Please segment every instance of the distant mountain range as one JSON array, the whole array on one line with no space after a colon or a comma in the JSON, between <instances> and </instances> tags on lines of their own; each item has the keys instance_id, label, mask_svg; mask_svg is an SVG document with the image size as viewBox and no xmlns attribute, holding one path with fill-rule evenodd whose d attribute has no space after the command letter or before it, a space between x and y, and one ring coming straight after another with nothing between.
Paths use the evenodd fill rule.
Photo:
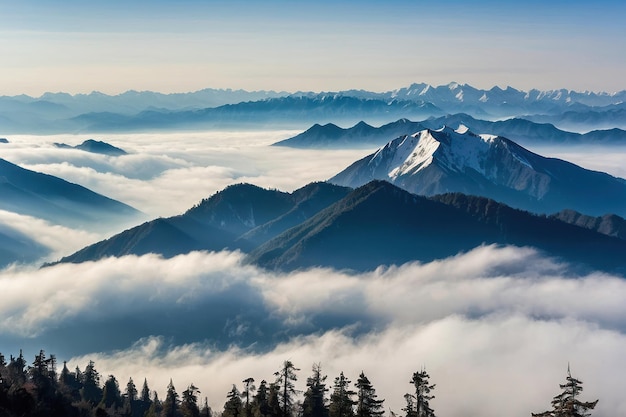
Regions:
<instances>
[{"instance_id":1,"label":"distant mountain range","mask_svg":"<svg viewBox=\"0 0 626 417\"><path fill-rule=\"evenodd\" d=\"M247 261L266 268L285 270L318 266L345 268L358 271L370 270L382 265L400 264L410 261L426 261L451 256L484 244L532 246L550 255L567 260L577 265L621 273L626 273L626 241L562 221L555 217L538 216L506 206L489 199L458 194L449 194L428 198L411 194L387 182L374 181L354 190L326 183L313 183L291 193L268 190L245 184L231 186L205 200L182 215L148 222L85 248L64 258L59 262L82 262L129 254L158 253L168 257L194 250L239 249L247 253Z\"/></svg>"},{"instance_id":2,"label":"distant mountain range","mask_svg":"<svg viewBox=\"0 0 626 417\"><path fill-rule=\"evenodd\" d=\"M532 152L501 136L477 135L463 127L456 131L448 127L438 130L425 129L412 135L404 135L393 140L375 152L356 162L329 180L331 183L351 187L359 187L373 180L386 180L410 192L428 196L445 193L456 192L487 197L512 206L537 213L551 213L567 209L571 209L593 216L614 213L622 216L626 215L626 180L603 173L584 169L568 162L553 158L546 158Z\"/></svg>"},{"instance_id":3,"label":"distant mountain range","mask_svg":"<svg viewBox=\"0 0 626 417\"><path fill-rule=\"evenodd\" d=\"M466 113L478 118L490 120L523 116L529 120L552 123L561 126L572 126L578 129L626 127L625 101L626 90L613 93L576 92L571 90L523 91L508 87L504 89L494 87L488 90L478 89L466 84L450 83L436 87L426 84L414 84L408 87L385 92L373 92L358 90L319 93L307 92L290 93L267 91L249 92L245 91L207 89L191 93L169 94L131 91L114 96L98 93L71 95L63 93L47 93L37 98L26 96L0 97L0 125L3 133L42 133L114 131L119 130L196 129L251 126L260 127L301 127L307 123L355 123L361 120L371 123L383 124L399 118L412 119L443 116L447 114Z\"/></svg>"},{"instance_id":4,"label":"distant mountain range","mask_svg":"<svg viewBox=\"0 0 626 417\"><path fill-rule=\"evenodd\" d=\"M132 207L94 192L84 187L53 176L25 169L0 158L0 209L44 219L53 223L90 230L105 228L113 222L124 224L138 220L142 214Z\"/></svg>"},{"instance_id":5,"label":"distant mountain range","mask_svg":"<svg viewBox=\"0 0 626 417\"><path fill-rule=\"evenodd\" d=\"M331 123L323 125L316 124L305 131L293 137L275 143L276 146L286 146L298 148L316 148L321 149L382 146L391 139L404 135L409 135L424 129L436 130L446 126L455 129L464 126L477 133L498 135L505 136L517 142L525 145L540 144L597 144L622 145L626 144L626 131L620 129L596 130L583 134L561 130L548 123L538 123L523 119L515 118L494 122L476 119L466 114L461 113L439 117L432 117L418 122L402 119L377 127L372 126L362 121L349 128L343 128Z\"/></svg>"},{"instance_id":6,"label":"distant mountain range","mask_svg":"<svg viewBox=\"0 0 626 417\"><path fill-rule=\"evenodd\" d=\"M83 142L79 145L73 146L63 143L54 143L55 147L66 149L76 149L88 152L107 155L112 156L118 156L125 155L128 153L120 148L114 146L102 141L97 141L92 139L88 139Z\"/></svg>"}]
</instances>

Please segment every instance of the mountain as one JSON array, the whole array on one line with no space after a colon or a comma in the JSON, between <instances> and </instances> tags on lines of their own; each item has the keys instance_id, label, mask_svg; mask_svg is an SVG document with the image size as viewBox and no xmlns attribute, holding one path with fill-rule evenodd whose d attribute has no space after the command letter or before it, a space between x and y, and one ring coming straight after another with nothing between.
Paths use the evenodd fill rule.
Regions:
<instances>
[{"instance_id":1,"label":"mountain","mask_svg":"<svg viewBox=\"0 0 626 417\"><path fill-rule=\"evenodd\" d=\"M343 199L306 221L258 247L248 257L249 262L271 269L290 270L315 266L329 266L354 270L371 270L381 265L400 264L410 261L429 261L451 256L484 244L531 246L553 256L603 269L625 271L626 263L626 241L610 237L554 219L514 209L489 199L459 194L450 194L429 198L413 195L385 181L373 181L353 191Z\"/></svg>"},{"instance_id":2,"label":"mountain","mask_svg":"<svg viewBox=\"0 0 626 417\"><path fill-rule=\"evenodd\" d=\"M355 124L362 119L368 123L383 124L402 118L416 119L462 113L488 120L506 119L526 115L534 121L554 123L560 126L574 125L576 130L619 127L626 128L626 116L624 109L626 90L613 93L574 92L570 90L524 91L509 87L502 89L497 86L487 90L453 82L446 85L413 84L407 87L384 92L353 90L333 92L299 92L291 94L286 92L207 89L188 93L164 94L146 91L131 91L113 96L95 92L88 94L47 93L37 98L22 95L10 97L0 95L0 120L4 133L74 133L134 130L195 129L243 127L300 128L307 123Z\"/></svg>"},{"instance_id":3,"label":"mountain","mask_svg":"<svg viewBox=\"0 0 626 417\"><path fill-rule=\"evenodd\" d=\"M626 104L622 103L618 105L614 105L601 108L589 108L570 110L556 114L541 114L524 116L526 119L538 122L551 123L568 129L577 130L588 130L591 128L599 128L608 129L615 128L626 129Z\"/></svg>"},{"instance_id":4,"label":"mountain","mask_svg":"<svg viewBox=\"0 0 626 417\"><path fill-rule=\"evenodd\" d=\"M613 214L606 214L602 216L594 217L585 215L572 210L564 210L550 216L550 217L585 228L607 235L617 237L626 240L626 219Z\"/></svg>"},{"instance_id":5,"label":"mountain","mask_svg":"<svg viewBox=\"0 0 626 417\"><path fill-rule=\"evenodd\" d=\"M54 143L55 146L59 148L72 149L76 149L85 151L93 153L102 154L112 156L116 156L125 155L128 153L120 148L114 146L102 141L97 141L93 139L89 139L78 145L73 146L62 143Z\"/></svg>"},{"instance_id":6,"label":"mountain","mask_svg":"<svg viewBox=\"0 0 626 417\"><path fill-rule=\"evenodd\" d=\"M126 115L108 112L102 113L88 113L66 120L65 129L70 128L82 131L121 131L155 129L175 129L240 127L245 126L300 127L304 123L324 121L339 123L353 123L364 117L374 122L405 117L428 117L445 113L428 103L411 101L367 99L338 95L318 95L314 97L294 96L271 98L265 100L245 102L198 110L170 111L144 111L134 115Z\"/></svg>"},{"instance_id":7,"label":"mountain","mask_svg":"<svg viewBox=\"0 0 626 417\"><path fill-rule=\"evenodd\" d=\"M101 242L96 243L64 258L60 262L78 263L90 260L95 260L110 256L121 256L131 254L140 255L148 253L156 253L169 257L195 250L221 250L227 248L248 251L265 241L300 223L324 208L347 195L350 189L325 183L313 183L291 193L263 189L249 184L241 184L230 186L198 204L182 215L157 219L132 228Z\"/></svg>"},{"instance_id":8,"label":"mountain","mask_svg":"<svg viewBox=\"0 0 626 417\"><path fill-rule=\"evenodd\" d=\"M400 119L398 121L386 124L376 128L362 121L350 128L344 129L334 124L330 123L324 125L316 124L310 128L294 137L290 138L274 143L273 146L285 146L297 148L330 148L363 147L379 146L385 143L391 138L417 131L426 128L423 124L416 122L412 122L407 119Z\"/></svg>"},{"instance_id":9,"label":"mountain","mask_svg":"<svg viewBox=\"0 0 626 417\"><path fill-rule=\"evenodd\" d=\"M525 119L515 118L495 122L476 119L467 114L460 113L413 122L405 119L383 125L377 128L367 124L362 121L350 128L341 128L333 124L327 124L323 126L316 124L302 133L274 144L276 146L286 146L298 148L340 148L382 146L391 139L403 135L409 135L426 128L436 130L446 126L456 129L463 126L476 133L504 136L524 145L547 144L626 144L626 131L620 129L596 130L583 134L561 130L549 123L536 123Z\"/></svg>"},{"instance_id":10,"label":"mountain","mask_svg":"<svg viewBox=\"0 0 626 417\"><path fill-rule=\"evenodd\" d=\"M13 263L31 263L36 261L49 254L50 249L38 243L16 230L5 224L0 224L0 268L3 268Z\"/></svg>"},{"instance_id":11,"label":"mountain","mask_svg":"<svg viewBox=\"0 0 626 417\"><path fill-rule=\"evenodd\" d=\"M553 158L546 158L532 152L503 137L488 135L475 135L470 131L445 128L438 130L425 129L410 136L405 135L395 139L373 153L354 163L328 181L332 183L350 187L358 187L375 179L386 180L410 192L427 196L451 192L457 192L488 197L514 207L538 213L551 213L566 209L571 209L590 215L613 213L622 216L626 215L626 180L603 173L585 169L565 161Z\"/></svg>"},{"instance_id":12,"label":"mountain","mask_svg":"<svg viewBox=\"0 0 626 417\"><path fill-rule=\"evenodd\" d=\"M618 273L626 273L626 241L612 237L550 217L536 215L509 207L486 198L454 193L427 198L409 193L385 181L373 181L354 190L326 183L313 183L291 193L269 190L246 184L229 186L179 216L151 221L94 244L60 260L76 263L129 254L157 253L169 257L195 250L238 249L248 254L245 261L267 268L285 270L318 266L365 271L384 265L399 264L411 261L429 261L446 257L486 244L532 246L548 254L587 268L591 267Z\"/></svg>"},{"instance_id":13,"label":"mountain","mask_svg":"<svg viewBox=\"0 0 626 417\"><path fill-rule=\"evenodd\" d=\"M141 215L139 211L127 205L99 194L79 185L71 183L57 177L25 169L0 158L0 209L41 218L57 224L85 228L92 230L105 227L112 222L119 222L126 223L137 220Z\"/></svg>"}]
</instances>

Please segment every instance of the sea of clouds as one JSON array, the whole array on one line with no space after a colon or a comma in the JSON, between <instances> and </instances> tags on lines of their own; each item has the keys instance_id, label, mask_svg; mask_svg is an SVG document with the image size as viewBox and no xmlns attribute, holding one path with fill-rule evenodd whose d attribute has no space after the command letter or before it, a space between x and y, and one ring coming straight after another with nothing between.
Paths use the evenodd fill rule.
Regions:
<instances>
[{"instance_id":1,"label":"sea of clouds","mask_svg":"<svg viewBox=\"0 0 626 417\"><path fill-rule=\"evenodd\" d=\"M445 260L384 267L362 274L320 268L279 274L247 265L241 252L196 252L167 259L150 255L40 268L36 265L11 265L0 272L0 351L8 356L23 347L28 359L42 348L68 363L70 370L93 359L103 376L114 374L123 386L130 376L139 384L146 377L151 388L163 393L171 377L180 393L193 381L215 410L220 410L232 385L250 377L271 380L283 360L290 359L300 368L298 386L303 389L312 364L320 362L329 384L342 371L353 380L364 370L385 402L386 410L402 414L403 394L411 391L411 374L425 367L436 385L433 407L439 416L524 416L547 409L570 363L573 375L585 382L584 400L601 399L593 416L626 415L626 401L622 396L621 377L626 371L626 280L601 273L575 275L567 265L527 248L486 246ZM296 132L223 132L110 135L95 138L125 149L130 155L113 157L54 147L54 141L75 145L88 138L77 135L11 137L1 157L24 167L61 177L137 207L150 217L177 215L229 184L243 182L290 191L316 180L325 180L372 150L311 151L267 146ZM51 248L50 261L103 238L106 234L68 229L15 213L0 212L0 222ZM626 177L623 162L626 150L554 149L547 155L565 157L586 167Z\"/></svg>"}]
</instances>

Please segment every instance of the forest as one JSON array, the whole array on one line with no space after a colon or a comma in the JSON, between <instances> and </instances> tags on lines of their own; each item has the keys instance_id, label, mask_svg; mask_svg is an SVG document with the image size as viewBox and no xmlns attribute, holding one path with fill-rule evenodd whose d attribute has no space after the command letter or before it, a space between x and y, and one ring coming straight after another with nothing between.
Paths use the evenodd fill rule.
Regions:
<instances>
[{"instance_id":1,"label":"forest","mask_svg":"<svg viewBox=\"0 0 626 417\"><path fill-rule=\"evenodd\" d=\"M381 417L385 414L384 399L379 399L372 383L362 371L354 384L341 372L329 388L319 363L313 364L311 375L307 378L305 392L296 391L295 383L299 369L287 359L273 375L273 381L261 380L257 387L252 376L241 381L241 390L234 383L222 407L211 408L206 397L199 402L201 392L192 383L179 395L171 379L164 400L159 399L157 391L152 391L145 378L140 391L131 377L123 390L114 375L110 375L104 380L91 360L82 371L77 367L74 371L68 370L66 361L58 374L56 357L41 350L29 366L21 351L17 356L10 355L9 362L0 352L0 417L201 417ZM567 383L559 385L563 391L552 399L553 410L530 414L534 417L581 417L590 415L588 411L594 409L598 401L584 402L577 398L582 390L582 381L572 377L568 367ZM430 375L423 369L413 373L410 383L412 390L404 395L405 405L401 417L435 417L435 412L430 406L435 385L430 383ZM398 413L388 410L389 417L398 417Z\"/></svg>"}]
</instances>

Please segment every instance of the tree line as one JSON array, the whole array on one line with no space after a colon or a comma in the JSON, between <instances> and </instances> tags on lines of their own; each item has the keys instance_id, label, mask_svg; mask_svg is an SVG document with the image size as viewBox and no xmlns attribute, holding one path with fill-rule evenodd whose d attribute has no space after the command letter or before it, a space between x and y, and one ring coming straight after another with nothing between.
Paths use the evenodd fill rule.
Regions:
<instances>
[{"instance_id":1,"label":"tree line","mask_svg":"<svg viewBox=\"0 0 626 417\"><path fill-rule=\"evenodd\" d=\"M10 356L9 361L0 353L0 417L223 417L383 417L385 399L379 399L372 383L362 371L354 384L341 372L329 388L319 363L312 366L312 374L306 379L306 390L300 393L295 386L299 369L289 360L285 361L275 373L271 382L262 379L256 387L254 378L248 377L241 382L241 390L235 383L226 394L226 401L220 409L212 410L206 397L199 404L199 389L192 383L179 395L172 381L168 384L165 398L160 400L156 391L151 391L145 378L140 391L131 377L123 390L114 375L110 375L103 381L92 360L81 370L70 371L64 361L62 371L58 374L55 355L47 356L42 349L29 366L20 350L18 357ZM531 415L535 417L578 417L591 415L586 411L593 409L598 402L581 402L576 398L582 390L580 381L572 377L568 369L567 383L559 386L565 390L552 400L553 410ZM412 389L404 395L405 405L402 409L404 417L436 417L430 405L435 385L430 383L430 375L423 369L413 373L410 383ZM399 417L390 410L389 417Z\"/></svg>"}]
</instances>

